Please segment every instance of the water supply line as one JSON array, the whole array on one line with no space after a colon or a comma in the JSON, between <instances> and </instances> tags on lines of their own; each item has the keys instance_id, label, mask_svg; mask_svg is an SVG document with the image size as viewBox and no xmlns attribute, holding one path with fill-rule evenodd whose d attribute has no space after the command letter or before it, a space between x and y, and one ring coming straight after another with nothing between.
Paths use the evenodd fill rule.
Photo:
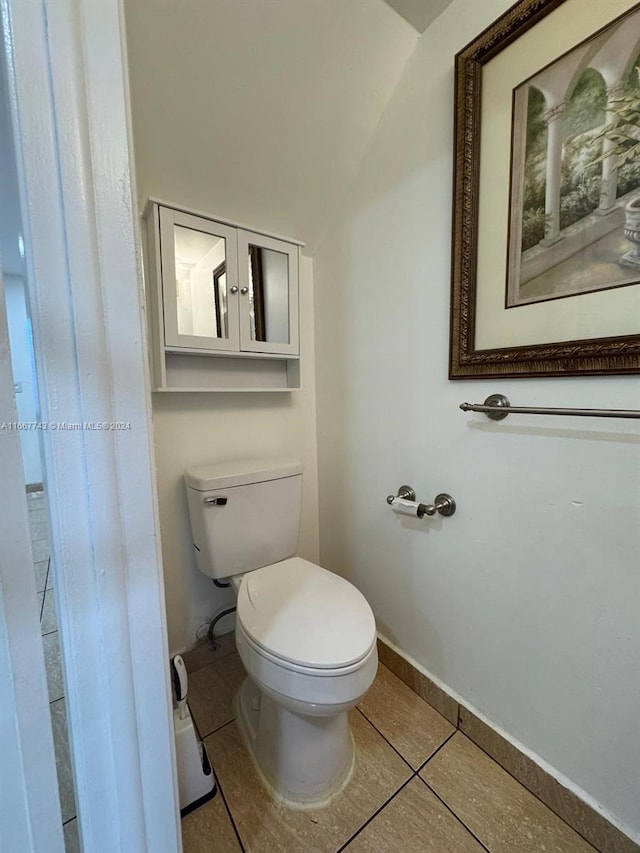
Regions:
<instances>
[{"instance_id":1,"label":"water supply line","mask_svg":"<svg viewBox=\"0 0 640 853\"><path fill-rule=\"evenodd\" d=\"M211 645L215 647L217 638L214 632L215 625L224 617L236 611L236 607L234 606L223 610L219 613L211 620L207 633L207 640Z\"/></svg>"}]
</instances>

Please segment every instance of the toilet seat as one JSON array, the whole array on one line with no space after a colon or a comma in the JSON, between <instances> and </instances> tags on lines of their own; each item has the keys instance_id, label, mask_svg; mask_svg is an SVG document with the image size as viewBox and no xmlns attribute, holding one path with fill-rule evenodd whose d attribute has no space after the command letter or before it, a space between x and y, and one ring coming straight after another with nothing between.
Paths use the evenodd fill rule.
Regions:
<instances>
[{"instance_id":1,"label":"toilet seat","mask_svg":"<svg viewBox=\"0 0 640 853\"><path fill-rule=\"evenodd\" d=\"M253 571L244 576L238 593L237 617L246 639L256 652L282 667L311 675L345 674L352 671L370 655L376 636L375 621L370 606L362 594L346 580L302 558L294 557Z\"/></svg>"},{"instance_id":2,"label":"toilet seat","mask_svg":"<svg viewBox=\"0 0 640 853\"><path fill-rule=\"evenodd\" d=\"M349 709L366 693L374 679L377 669L377 644L373 642L367 655L357 663L342 669L316 669L295 664L277 658L258 646L247 636L241 622L237 619L235 635L237 650L248 674L261 690L269 695L280 704L290 709L309 716L323 716Z\"/></svg>"},{"instance_id":3,"label":"toilet seat","mask_svg":"<svg viewBox=\"0 0 640 853\"><path fill-rule=\"evenodd\" d=\"M376 638L373 640L364 656L357 661L345 667L319 668L289 661L276 655L254 641L247 633L240 619L238 618L236 628L236 644L242 643L250 651L254 657L258 657L280 669L306 676L324 678L347 675L360 669L373 650L377 648Z\"/></svg>"}]
</instances>

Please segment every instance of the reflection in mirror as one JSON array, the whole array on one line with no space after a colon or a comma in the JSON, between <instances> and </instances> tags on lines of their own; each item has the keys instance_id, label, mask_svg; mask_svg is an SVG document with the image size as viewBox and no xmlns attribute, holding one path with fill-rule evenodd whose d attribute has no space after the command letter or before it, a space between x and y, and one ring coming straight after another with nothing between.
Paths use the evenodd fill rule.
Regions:
<instances>
[{"instance_id":1,"label":"reflection in mirror","mask_svg":"<svg viewBox=\"0 0 640 853\"><path fill-rule=\"evenodd\" d=\"M217 268L213 270L213 289L214 305L216 325L216 337L223 338L228 337L227 302L226 304L226 263L224 260Z\"/></svg>"},{"instance_id":2,"label":"reflection in mirror","mask_svg":"<svg viewBox=\"0 0 640 853\"><path fill-rule=\"evenodd\" d=\"M174 231L175 268L178 330L178 334L216 338L228 338L225 238L176 225Z\"/></svg>"},{"instance_id":3,"label":"reflection in mirror","mask_svg":"<svg viewBox=\"0 0 640 853\"><path fill-rule=\"evenodd\" d=\"M249 244L249 290L251 339L254 341L285 344L290 342L289 317L289 272L288 265L289 259L287 254Z\"/></svg>"}]
</instances>

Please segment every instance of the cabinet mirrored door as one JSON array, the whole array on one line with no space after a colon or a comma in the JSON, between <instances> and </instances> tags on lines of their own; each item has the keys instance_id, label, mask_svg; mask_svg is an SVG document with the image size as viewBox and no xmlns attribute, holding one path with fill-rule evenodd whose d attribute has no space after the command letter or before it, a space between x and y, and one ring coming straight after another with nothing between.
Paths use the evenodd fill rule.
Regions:
<instances>
[{"instance_id":1,"label":"cabinet mirrored door","mask_svg":"<svg viewBox=\"0 0 640 853\"><path fill-rule=\"evenodd\" d=\"M160 208L160 242L162 274L165 342L168 347L208 350L237 350L239 345L238 321L237 246L236 230L227 226L167 208Z\"/></svg>"},{"instance_id":2,"label":"cabinet mirrored door","mask_svg":"<svg viewBox=\"0 0 640 853\"><path fill-rule=\"evenodd\" d=\"M269 353L298 354L298 251L296 246L275 239L240 230L238 234L239 280L240 290L240 329L241 349L249 351Z\"/></svg>"}]
</instances>

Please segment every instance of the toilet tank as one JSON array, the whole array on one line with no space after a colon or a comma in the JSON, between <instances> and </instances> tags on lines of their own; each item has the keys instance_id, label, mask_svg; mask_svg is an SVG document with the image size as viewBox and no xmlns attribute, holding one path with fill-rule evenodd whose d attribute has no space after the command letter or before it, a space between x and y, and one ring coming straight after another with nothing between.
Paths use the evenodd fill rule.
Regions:
<instances>
[{"instance_id":1,"label":"toilet tank","mask_svg":"<svg viewBox=\"0 0 640 853\"><path fill-rule=\"evenodd\" d=\"M302 466L298 460L287 458L242 460L189 468L184 472L192 534L198 568L211 578L224 578L250 571L295 555L298 547L302 490Z\"/></svg>"}]
</instances>

